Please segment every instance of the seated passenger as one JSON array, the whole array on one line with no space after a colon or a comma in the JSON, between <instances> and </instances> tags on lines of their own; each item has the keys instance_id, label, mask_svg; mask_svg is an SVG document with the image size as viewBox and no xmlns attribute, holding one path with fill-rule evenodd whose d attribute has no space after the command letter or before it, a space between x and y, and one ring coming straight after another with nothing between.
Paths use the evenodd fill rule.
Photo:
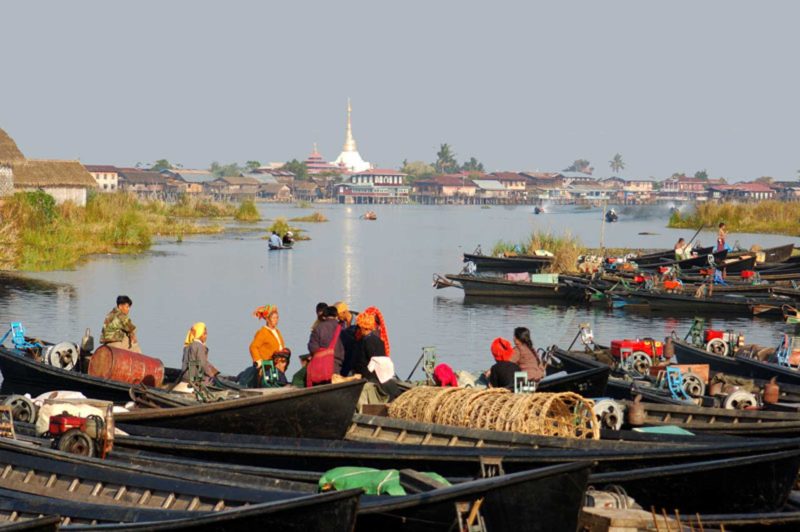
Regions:
<instances>
[{"instance_id":1,"label":"seated passenger","mask_svg":"<svg viewBox=\"0 0 800 532\"><path fill-rule=\"evenodd\" d=\"M512 345L508 340L498 337L492 343L491 348L491 352L496 362L488 371L486 375L488 381L489 387L500 388L506 388L513 391L514 385L514 373L522 371L519 365L511 361L512 357L514 353Z\"/></svg>"},{"instance_id":2,"label":"seated passenger","mask_svg":"<svg viewBox=\"0 0 800 532\"><path fill-rule=\"evenodd\" d=\"M189 369L189 362L198 362L204 375L203 379L206 384L211 384L219 372L208 360L208 348L206 344L208 333L205 323L197 322L190 329L185 338L182 361L182 381L186 382L190 381Z\"/></svg>"}]
</instances>

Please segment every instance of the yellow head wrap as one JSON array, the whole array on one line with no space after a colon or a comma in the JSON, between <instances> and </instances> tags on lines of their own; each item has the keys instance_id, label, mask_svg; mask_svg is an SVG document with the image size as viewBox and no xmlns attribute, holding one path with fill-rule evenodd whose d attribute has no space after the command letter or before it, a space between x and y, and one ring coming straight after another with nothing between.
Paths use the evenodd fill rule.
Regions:
<instances>
[{"instance_id":1,"label":"yellow head wrap","mask_svg":"<svg viewBox=\"0 0 800 532\"><path fill-rule=\"evenodd\" d=\"M341 301L334 304L334 306L338 312L338 319L345 322L350 323L352 319L352 315L349 310L347 304Z\"/></svg>"},{"instance_id":2,"label":"yellow head wrap","mask_svg":"<svg viewBox=\"0 0 800 532\"><path fill-rule=\"evenodd\" d=\"M205 333L206 329L205 323L201 322L196 322L190 329L185 339L184 345L186 346L190 344L195 340L199 340L201 336Z\"/></svg>"}]
</instances>

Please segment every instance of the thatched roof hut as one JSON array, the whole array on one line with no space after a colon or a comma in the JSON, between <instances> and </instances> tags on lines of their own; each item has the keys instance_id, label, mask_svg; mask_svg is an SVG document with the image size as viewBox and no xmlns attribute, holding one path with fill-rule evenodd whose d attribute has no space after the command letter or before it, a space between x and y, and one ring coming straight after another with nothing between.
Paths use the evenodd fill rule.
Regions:
<instances>
[{"instance_id":1,"label":"thatched roof hut","mask_svg":"<svg viewBox=\"0 0 800 532\"><path fill-rule=\"evenodd\" d=\"M79 161L57 160L22 160L11 163L15 188L96 188L97 182Z\"/></svg>"},{"instance_id":2,"label":"thatched roof hut","mask_svg":"<svg viewBox=\"0 0 800 532\"><path fill-rule=\"evenodd\" d=\"M15 141L0 127L0 161L9 162L26 159L19 149Z\"/></svg>"}]
</instances>

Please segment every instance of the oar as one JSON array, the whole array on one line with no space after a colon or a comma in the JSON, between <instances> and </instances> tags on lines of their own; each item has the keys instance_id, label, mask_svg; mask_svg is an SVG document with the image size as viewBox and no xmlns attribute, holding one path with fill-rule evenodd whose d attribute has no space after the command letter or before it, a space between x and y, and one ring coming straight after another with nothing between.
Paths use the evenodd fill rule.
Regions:
<instances>
[{"instance_id":1,"label":"oar","mask_svg":"<svg viewBox=\"0 0 800 532\"><path fill-rule=\"evenodd\" d=\"M688 247L698 235L701 230L704 229L705 225L706 224L702 224L701 226L696 232L692 238L687 244Z\"/></svg>"},{"instance_id":2,"label":"oar","mask_svg":"<svg viewBox=\"0 0 800 532\"><path fill-rule=\"evenodd\" d=\"M409 381L423 359L424 357L425 351L423 350L422 354L421 354L406 380Z\"/></svg>"}]
</instances>

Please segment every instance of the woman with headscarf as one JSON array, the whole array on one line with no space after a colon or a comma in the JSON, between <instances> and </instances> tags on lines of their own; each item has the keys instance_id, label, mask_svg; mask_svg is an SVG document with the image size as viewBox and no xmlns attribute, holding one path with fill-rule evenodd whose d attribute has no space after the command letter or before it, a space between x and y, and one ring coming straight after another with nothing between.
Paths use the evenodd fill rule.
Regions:
<instances>
[{"instance_id":1,"label":"woman with headscarf","mask_svg":"<svg viewBox=\"0 0 800 532\"><path fill-rule=\"evenodd\" d=\"M377 308L370 307L356 317L356 324L358 328L353 363L353 374L359 374L365 379L374 383L393 399L402 393L392 375L386 375L383 371L385 366L374 360L383 357L388 357L387 345L381 337L381 331L375 318L379 315L382 322L382 316Z\"/></svg>"},{"instance_id":2,"label":"woman with headscarf","mask_svg":"<svg viewBox=\"0 0 800 532\"><path fill-rule=\"evenodd\" d=\"M206 325L202 322L197 322L190 328L185 339L182 360L182 381L189 382L190 378L188 369L190 362L197 362L202 370L204 375L204 379L206 383L210 383L220 372L208 361L208 349L206 342L208 333Z\"/></svg>"},{"instance_id":3,"label":"woman with headscarf","mask_svg":"<svg viewBox=\"0 0 800 532\"><path fill-rule=\"evenodd\" d=\"M540 359L533 346L529 329L524 327L518 327L514 329L514 347L511 362L518 364L522 371L526 372L529 380L537 383L544 377L546 369L546 364Z\"/></svg>"},{"instance_id":4,"label":"woman with headscarf","mask_svg":"<svg viewBox=\"0 0 800 532\"><path fill-rule=\"evenodd\" d=\"M334 304L337 311L338 322L342 328L340 338L344 351L344 358L341 365L340 374L343 376L348 376L352 369L353 360L355 352L356 338L358 327L353 322L353 316L345 302L340 301Z\"/></svg>"},{"instance_id":5,"label":"woman with headscarf","mask_svg":"<svg viewBox=\"0 0 800 532\"><path fill-rule=\"evenodd\" d=\"M261 361L270 360L276 352L285 352L290 353L290 350L286 347L282 336L277 327L279 319L278 307L274 305L265 305L256 309L253 313L254 317L265 320L266 324L257 331L249 347L249 351L252 359L255 365L260 365Z\"/></svg>"},{"instance_id":6,"label":"woman with headscarf","mask_svg":"<svg viewBox=\"0 0 800 532\"><path fill-rule=\"evenodd\" d=\"M504 338L498 337L491 343L491 352L496 362L490 369L487 376L490 387L513 389L514 385L514 373L522 370L519 365L511 361L514 351L511 342Z\"/></svg>"},{"instance_id":7,"label":"woman with headscarf","mask_svg":"<svg viewBox=\"0 0 800 532\"><path fill-rule=\"evenodd\" d=\"M318 356L317 353L325 352L330 353L322 350L333 349L333 360L332 365L327 365L323 372L320 366L320 373L325 373L325 379L315 380L313 384L321 384L330 382L332 378L333 374L339 374L341 370L345 354L345 350L341 341L341 336L342 328L338 321L338 312L336 307L328 306L323 310L319 323L311 332L307 346L308 352L312 354L312 360L312 364L317 364L313 359ZM321 376L316 375L318 379Z\"/></svg>"}]
</instances>

